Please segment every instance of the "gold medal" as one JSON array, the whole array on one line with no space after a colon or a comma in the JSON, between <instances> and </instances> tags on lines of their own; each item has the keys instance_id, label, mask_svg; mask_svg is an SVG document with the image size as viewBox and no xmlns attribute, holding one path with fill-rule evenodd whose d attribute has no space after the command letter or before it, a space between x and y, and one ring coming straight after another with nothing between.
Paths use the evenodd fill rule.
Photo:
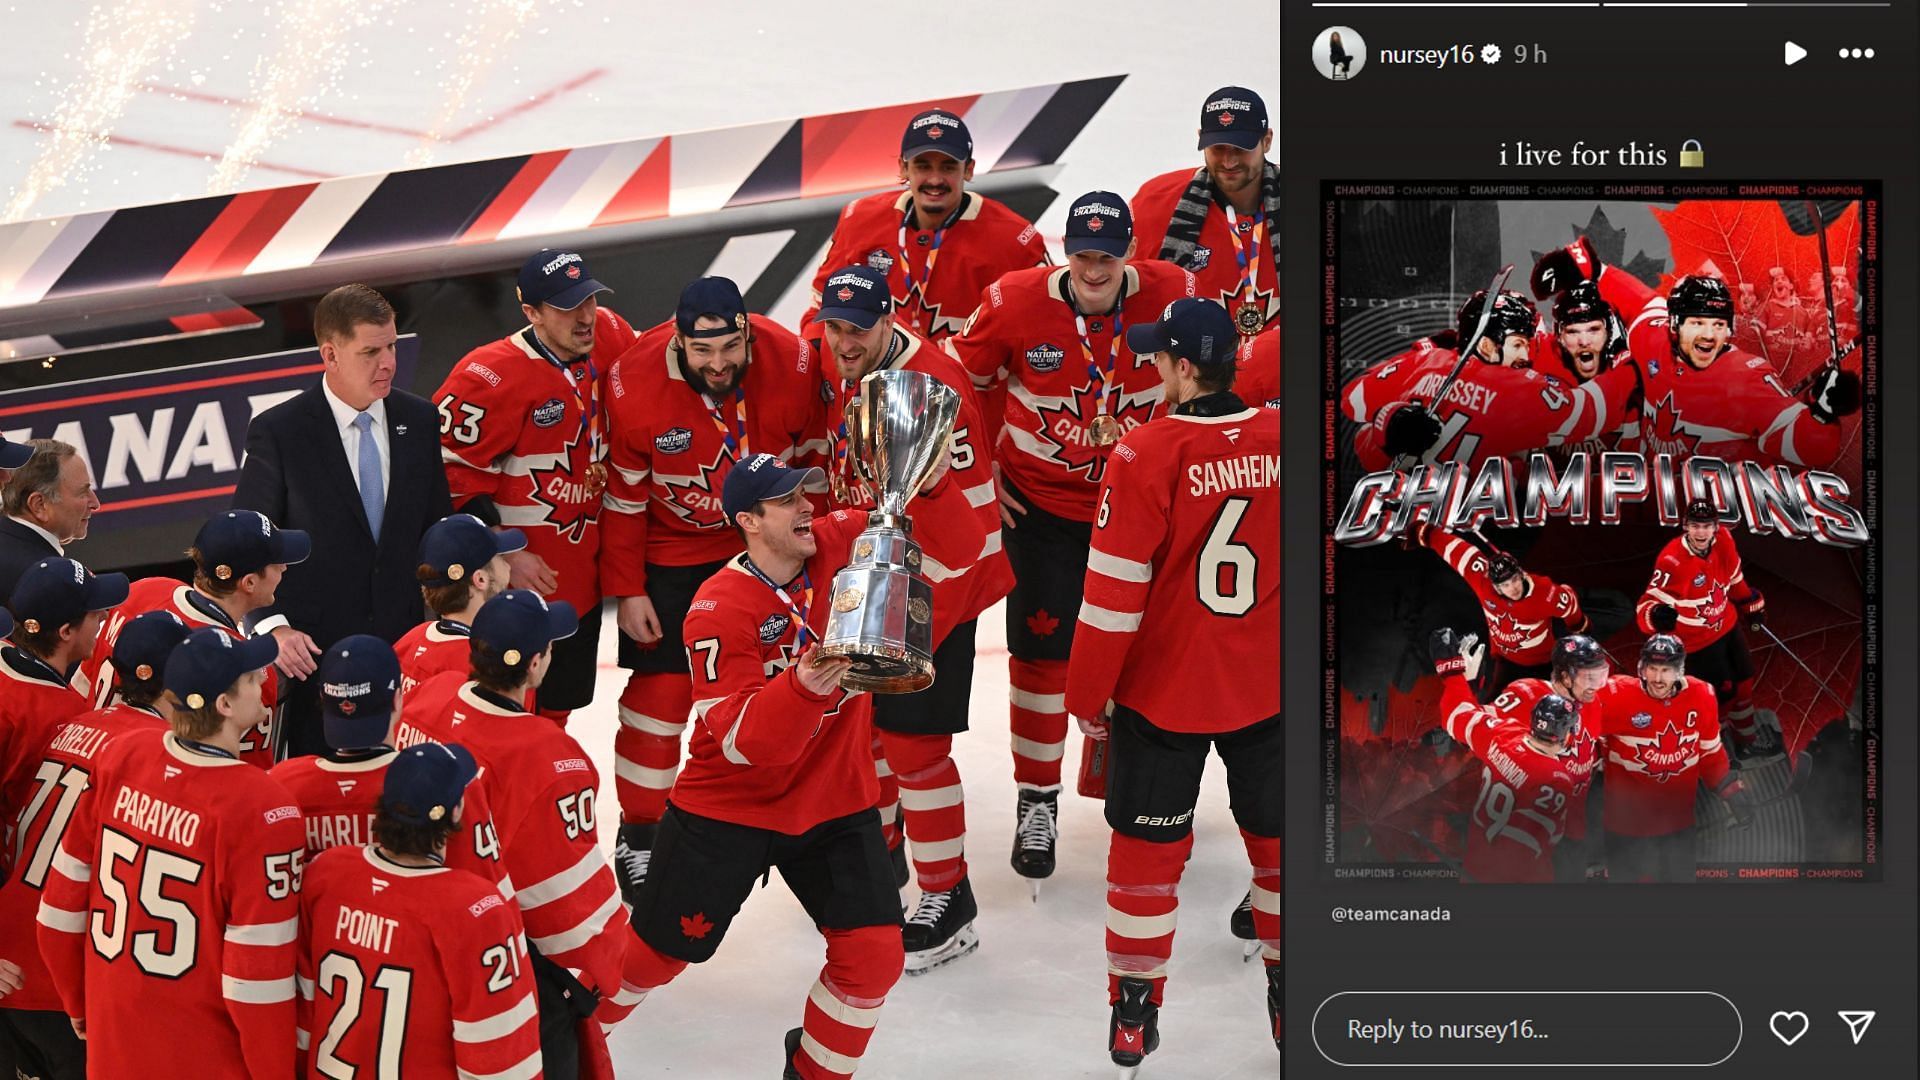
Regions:
<instances>
[{"instance_id":1,"label":"gold medal","mask_svg":"<svg viewBox=\"0 0 1920 1080\"><path fill-rule=\"evenodd\" d=\"M1088 426L1091 443L1099 447L1113 446L1120 439L1120 425L1116 418L1104 414L1095 417Z\"/></svg>"},{"instance_id":2,"label":"gold medal","mask_svg":"<svg viewBox=\"0 0 1920 1080\"><path fill-rule=\"evenodd\" d=\"M1243 303L1236 313L1237 330L1243 335L1250 336L1258 334L1264 327L1266 321L1264 313L1256 302Z\"/></svg>"},{"instance_id":3,"label":"gold medal","mask_svg":"<svg viewBox=\"0 0 1920 1080\"><path fill-rule=\"evenodd\" d=\"M587 485L589 493L594 496L599 496L608 487L608 469L603 463L595 462L588 467L587 474Z\"/></svg>"}]
</instances>

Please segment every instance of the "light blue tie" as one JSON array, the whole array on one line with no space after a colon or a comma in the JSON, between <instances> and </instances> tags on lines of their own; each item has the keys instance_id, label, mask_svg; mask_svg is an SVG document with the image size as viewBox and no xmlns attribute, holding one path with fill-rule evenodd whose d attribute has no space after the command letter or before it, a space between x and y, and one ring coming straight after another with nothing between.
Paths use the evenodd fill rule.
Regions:
<instances>
[{"instance_id":1,"label":"light blue tie","mask_svg":"<svg viewBox=\"0 0 1920 1080\"><path fill-rule=\"evenodd\" d=\"M385 497L382 488L382 472L378 447L371 431L373 418L369 412L359 412L352 423L360 432L358 455L358 476L360 497L373 538L379 540L383 518Z\"/></svg>"}]
</instances>

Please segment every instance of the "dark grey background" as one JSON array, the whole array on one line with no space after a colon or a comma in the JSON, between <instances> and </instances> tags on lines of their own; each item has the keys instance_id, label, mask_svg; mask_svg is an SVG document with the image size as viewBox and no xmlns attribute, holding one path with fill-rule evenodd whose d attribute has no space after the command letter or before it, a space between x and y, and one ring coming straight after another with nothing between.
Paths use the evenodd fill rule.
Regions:
<instances>
[{"instance_id":1,"label":"dark grey background","mask_svg":"<svg viewBox=\"0 0 1920 1080\"><path fill-rule=\"evenodd\" d=\"M1292 820L1286 896L1288 1077L1351 1075L1317 1055L1307 1030L1317 1004L1341 989L1699 989L1723 992L1744 1015L1745 1041L1719 1072L1754 1078L1806 1076L1833 1069L1892 1078L1916 1069L1916 707L1916 611L1916 413L1916 210L1916 7L1548 10L1322 8L1291 0L1284 6L1280 156L1286 172L1287 401L1288 711L1293 717L1287 799ZM1705 143L1706 170L1578 169L1579 180L1869 177L1883 180L1883 514L1887 742L1881 747L1883 882L1700 888L1687 886L1469 888L1450 882L1323 881L1319 864L1318 778L1321 405L1319 183L1324 179L1566 179L1567 171L1499 169L1498 143L1519 138L1543 145L1656 143L1673 156L1686 137ZM1404 68L1370 60L1353 82L1333 85L1313 70L1308 50L1317 32L1336 23L1359 29L1369 48L1500 43L1509 59L1494 67ZM1332 906L1450 909L1450 923L1332 923ZM1774 1010L1805 1011L1811 1026L1791 1048L1766 1031ZM1860 1007L1880 1013L1857 1048L1834 1011ZM1578 1075L1701 1075L1700 1070L1600 1069ZM1545 47L1547 65L1512 63L1515 44ZM1874 46L1875 61L1840 61L1834 53L1844 45ZM1780 59L1786 38L1808 47L1809 58L1789 69ZM1387 1067L1357 1076L1411 1075L1414 1070Z\"/></svg>"}]
</instances>

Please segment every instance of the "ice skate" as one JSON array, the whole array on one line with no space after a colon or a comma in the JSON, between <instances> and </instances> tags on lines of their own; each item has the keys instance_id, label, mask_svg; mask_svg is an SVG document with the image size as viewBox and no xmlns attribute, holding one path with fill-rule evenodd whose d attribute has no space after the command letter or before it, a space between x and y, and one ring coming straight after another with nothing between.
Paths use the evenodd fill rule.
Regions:
<instances>
[{"instance_id":1,"label":"ice skate","mask_svg":"<svg viewBox=\"0 0 1920 1080\"><path fill-rule=\"evenodd\" d=\"M1111 1059L1120 1069L1118 1075L1124 1080L1135 1076L1145 1057L1156 1049L1159 1041L1157 1026L1158 1006L1150 1003L1151 983L1142 979L1122 978L1119 985L1119 999L1112 1007L1109 1042Z\"/></svg>"},{"instance_id":2,"label":"ice skate","mask_svg":"<svg viewBox=\"0 0 1920 1080\"><path fill-rule=\"evenodd\" d=\"M977 907L968 879L963 878L948 891L923 893L913 914L904 924L905 974L920 975L965 956L977 949L979 941L973 922L977 915Z\"/></svg>"},{"instance_id":3,"label":"ice skate","mask_svg":"<svg viewBox=\"0 0 1920 1080\"><path fill-rule=\"evenodd\" d=\"M640 888L645 879L658 829L658 823L629 823L619 826L613 863L622 899L630 909L636 907Z\"/></svg>"},{"instance_id":4,"label":"ice skate","mask_svg":"<svg viewBox=\"0 0 1920 1080\"><path fill-rule=\"evenodd\" d=\"M1019 789L1016 819L1016 830L1010 863L1016 872L1029 880L1033 900L1037 902L1042 880L1050 876L1055 868L1058 833L1057 820L1058 786L1045 789L1023 786Z\"/></svg>"},{"instance_id":5,"label":"ice skate","mask_svg":"<svg viewBox=\"0 0 1920 1080\"><path fill-rule=\"evenodd\" d=\"M1243 954L1243 962L1249 960L1261 947L1255 931L1252 910L1252 892L1250 888L1243 899L1231 914L1229 922L1231 935L1245 942Z\"/></svg>"},{"instance_id":6,"label":"ice skate","mask_svg":"<svg viewBox=\"0 0 1920 1080\"><path fill-rule=\"evenodd\" d=\"M1283 1035L1281 1022L1282 1000L1282 969L1278 966L1269 966L1266 971L1268 984L1266 1002L1276 1049L1283 1049Z\"/></svg>"},{"instance_id":7,"label":"ice skate","mask_svg":"<svg viewBox=\"0 0 1920 1080\"><path fill-rule=\"evenodd\" d=\"M795 1062L798 1055L803 1029L797 1027L787 1031L785 1038L786 1063L783 1072L782 1080L804 1080L796 1066Z\"/></svg>"}]
</instances>

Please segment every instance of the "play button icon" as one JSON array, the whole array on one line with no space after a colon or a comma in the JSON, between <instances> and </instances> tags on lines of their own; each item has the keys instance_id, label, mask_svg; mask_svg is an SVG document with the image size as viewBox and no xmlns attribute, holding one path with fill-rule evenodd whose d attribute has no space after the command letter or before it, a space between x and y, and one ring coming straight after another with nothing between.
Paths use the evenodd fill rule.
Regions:
<instances>
[{"instance_id":1,"label":"play button icon","mask_svg":"<svg viewBox=\"0 0 1920 1080\"><path fill-rule=\"evenodd\" d=\"M1783 51L1783 57L1785 65L1790 66L1795 64L1805 58L1808 54L1807 49L1788 39L1784 44Z\"/></svg>"}]
</instances>

